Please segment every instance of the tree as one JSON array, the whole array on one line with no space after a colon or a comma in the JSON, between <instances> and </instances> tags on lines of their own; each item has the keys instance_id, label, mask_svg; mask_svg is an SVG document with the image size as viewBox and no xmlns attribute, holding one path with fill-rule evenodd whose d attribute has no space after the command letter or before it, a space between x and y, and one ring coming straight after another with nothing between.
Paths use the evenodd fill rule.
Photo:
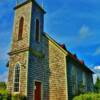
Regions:
<instances>
[{"instance_id":1,"label":"tree","mask_svg":"<svg viewBox=\"0 0 100 100\"><path fill-rule=\"evenodd\" d=\"M6 83L4 82L0 82L0 91L2 89L6 89Z\"/></svg>"},{"instance_id":2,"label":"tree","mask_svg":"<svg viewBox=\"0 0 100 100\"><path fill-rule=\"evenodd\" d=\"M100 93L100 78L98 76L96 82L94 86L95 92Z\"/></svg>"}]
</instances>

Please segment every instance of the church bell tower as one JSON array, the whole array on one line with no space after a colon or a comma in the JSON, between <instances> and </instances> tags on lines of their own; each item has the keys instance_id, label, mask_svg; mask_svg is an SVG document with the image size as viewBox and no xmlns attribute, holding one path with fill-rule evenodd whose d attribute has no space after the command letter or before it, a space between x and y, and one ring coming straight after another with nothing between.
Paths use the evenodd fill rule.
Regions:
<instances>
[{"instance_id":1,"label":"church bell tower","mask_svg":"<svg viewBox=\"0 0 100 100\"><path fill-rule=\"evenodd\" d=\"M14 94L21 94L27 96L28 96L29 81L30 71L31 66L30 65L30 56L37 57L37 58L43 55L42 52L41 44L42 40L43 29L44 23L44 16L45 12L41 6L34 0L16 0L16 7L14 9L15 14L14 18L14 22L12 36L12 40L11 49L9 53L9 66L8 83L8 89L9 93Z\"/></svg>"}]
</instances>

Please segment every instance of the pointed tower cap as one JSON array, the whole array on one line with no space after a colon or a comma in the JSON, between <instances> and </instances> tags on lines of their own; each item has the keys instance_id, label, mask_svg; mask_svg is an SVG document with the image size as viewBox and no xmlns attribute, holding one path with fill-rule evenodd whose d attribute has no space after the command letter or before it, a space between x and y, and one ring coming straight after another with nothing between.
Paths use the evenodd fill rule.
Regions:
<instances>
[{"instance_id":1,"label":"pointed tower cap","mask_svg":"<svg viewBox=\"0 0 100 100\"><path fill-rule=\"evenodd\" d=\"M38 4L36 0L28 0L31 1L37 5L42 12L43 10L44 15L46 12L41 5Z\"/></svg>"},{"instance_id":2,"label":"pointed tower cap","mask_svg":"<svg viewBox=\"0 0 100 100\"><path fill-rule=\"evenodd\" d=\"M14 7L14 11L15 10L18 8L19 8L24 5L31 2L34 4L45 14L46 12L41 5L38 4L36 0L26 0L20 4L16 5L16 7Z\"/></svg>"}]
</instances>

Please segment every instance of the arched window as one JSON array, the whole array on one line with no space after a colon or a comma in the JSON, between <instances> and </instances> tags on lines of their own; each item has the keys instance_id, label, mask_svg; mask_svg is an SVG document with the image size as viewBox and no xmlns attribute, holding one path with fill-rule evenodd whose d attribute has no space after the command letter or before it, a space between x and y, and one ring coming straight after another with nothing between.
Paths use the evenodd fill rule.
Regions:
<instances>
[{"instance_id":1,"label":"arched window","mask_svg":"<svg viewBox=\"0 0 100 100\"><path fill-rule=\"evenodd\" d=\"M24 23L24 19L25 18L21 17L19 23L19 31L18 36L18 40L21 40L22 39L23 27Z\"/></svg>"},{"instance_id":2,"label":"arched window","mask_svg":"<svg viewBox=\"0 0 100 100\"><path fill-rule=\"evenodd\" d=\"M40 32L39 28L40 24L39 26L39 21L40 20L36 19L36 31L35 36L35 40L39 42L40 36Z\"/></svg>"},{"instance_id":3,"label":"arched window","mask_svg":"<svg viewBox=\"0 0 100 100\"><path fill-rule=\"evenodd\" d=\"M21 65L17 64L16 63L15 70L14 83L14 92L19 92L19 88L20 76L20 66Z\"/></svg>"}]
</instances>

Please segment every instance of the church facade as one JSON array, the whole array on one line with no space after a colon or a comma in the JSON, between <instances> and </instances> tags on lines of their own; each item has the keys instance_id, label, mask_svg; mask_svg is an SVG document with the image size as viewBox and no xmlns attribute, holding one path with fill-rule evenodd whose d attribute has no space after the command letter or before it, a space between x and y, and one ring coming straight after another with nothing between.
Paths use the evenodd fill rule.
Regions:
<instances>
[{"instance_id":1,"label":"church facade","mask_svg":"<svg viewBox=\"0 0 100 100\"><path fill-rule=\"evenodd\" d=\"M13 32L12 37L13 35L12 42L11 50L9 53L9 66L8 85L7 87L10 94L21 94L26 96L28 100L71 100L73 96L78 94L80 91L80 86L84 86L84 91L93 91L93 80L92 76L93 72L84 64L84 62L79 60L76 55L74 55L66 49L65 45L62 45L58 43L53 39L46 33L44 31L44 14L46 13L42 7L34 0L27 0L19 4L14 8L15 12L14 23Z\"/></svg>"}]
</instances>

